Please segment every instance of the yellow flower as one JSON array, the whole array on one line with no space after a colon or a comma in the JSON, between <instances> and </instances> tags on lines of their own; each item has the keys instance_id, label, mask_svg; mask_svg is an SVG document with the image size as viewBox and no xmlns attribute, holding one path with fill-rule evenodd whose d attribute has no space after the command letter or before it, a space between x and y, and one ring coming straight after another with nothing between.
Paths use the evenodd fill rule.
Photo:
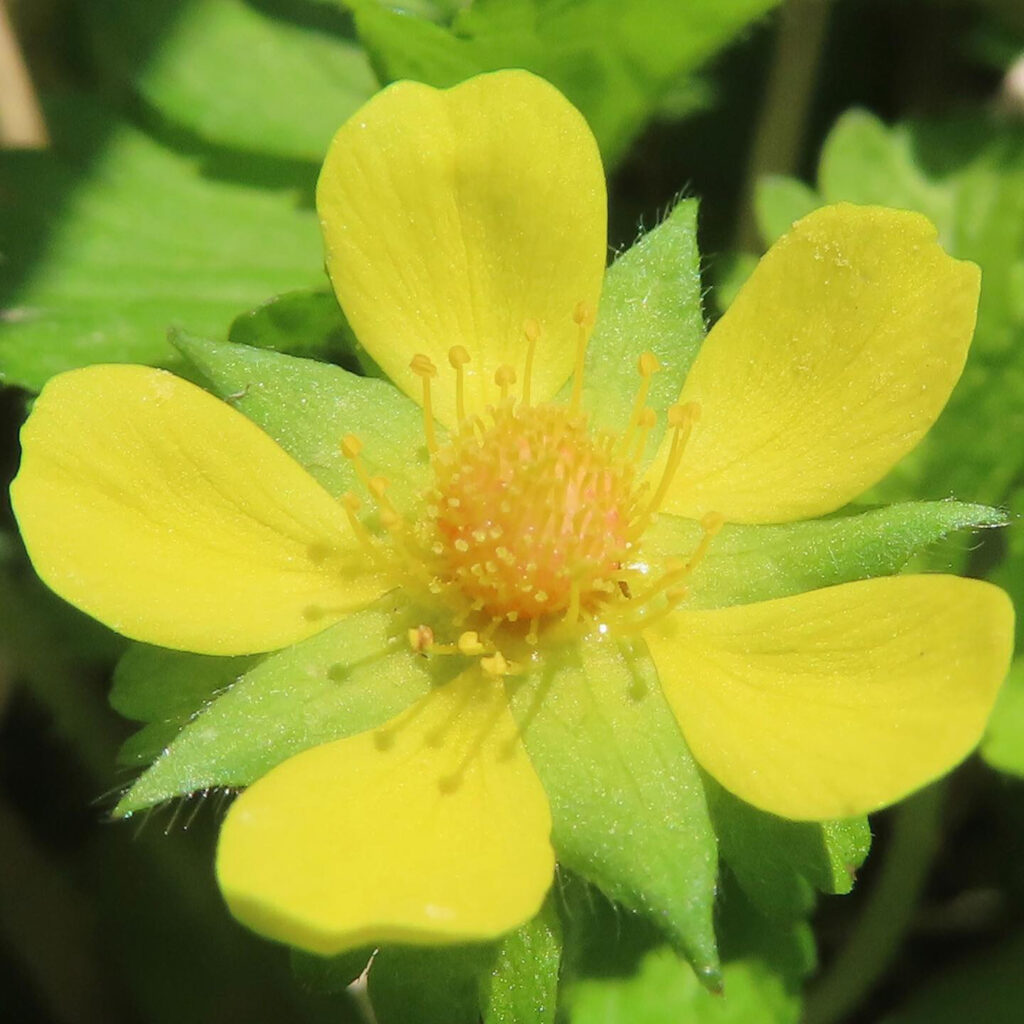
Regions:
<instances>
[{"instance_id":1,"label":"yellow flower","mask_svg":"<svg viewBox=\"0 0 1024 1024\"><path fill-rule=\"evenodd\" d=\"M619 436L587 431L582 368L605 267L606 195L596 144L581 117L553 88L524 72L497 72L443 92L404 82L383 91L338 131L317 188L331 280L359 340L400 389L423 405L432 477L419 495L420 452L397 452L389 480L377 475L356 423L338 439L361 490L336 500L265 434L231 407L166 372L134 366L101 366L59 375L45 387L23 432L24 461L11 493L28 550L42 578L58 593L128 637L176 649L223 655L269 651L300 641L388 593L397 609L424 609L408 636L408 658L446 659L450 678L381 728L316 747L285 761L240 796L224 824L218 856L219 880L233 913L260 932L321 953L385 941L452 942L496 936L533 916L550 886L554 864L549 805L523 745L506 696L526 679L556 675L568 649L605 650L625 639L646 647L686 742L703 768L741 799L786 818L820 820L863 813L888 804L948 770L976 744L1011 655L1013 617L1004 593L984 583L938 575L867 580L746 606L702 609L686 588L722 524L784 523L829 513L856 497L915 445L939 413L961 371L974 324L979 271L946 256L921 216L876 208L828 207L799 222L763 259L727 314L711 331L668 418L668 429L651 468L640 457L657 418L645 403L658 360L643 356L633 414ZM670 549L682 534L697 538L688 550Z\"/></svg>"}]
</instances>

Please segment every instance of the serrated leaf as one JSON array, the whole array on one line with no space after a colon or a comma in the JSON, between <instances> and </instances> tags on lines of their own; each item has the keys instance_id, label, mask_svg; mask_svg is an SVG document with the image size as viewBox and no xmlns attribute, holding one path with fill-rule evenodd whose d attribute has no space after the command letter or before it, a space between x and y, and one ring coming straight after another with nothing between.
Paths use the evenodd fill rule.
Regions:
<instances>
[{"instance_id":1,"label":"serrated leaf","mask_svg":"<svg viewBox=\"0 0 1024 1024\"><path fill-rule=\"evenodd\" d=\"M627 979L598 979L579 982L569 991L570 1024L796 1024L800 1016L799 1001L788 992L784 982L757 960L727 964L723 969L723 993L710 993L701 987L686 963L682 961L666 947L648 953L635 977Z\"/></svg>"},{"instance_id":2,"label":"serrated leaf","mask_svg":"<svg viewBox=\"0 0 1024 1024\"><path fill-rule=\"evenodd\" d=\"M450 671L444 659L422 659L410 655L405 634L412 622L396 612L393 599L387 596L372 607L352 615L306 641L266 658L192 720L118 803L114 815L123 816L174 797L212 788L246 786L292 755L310 747L373 728L402 711Z\"/></svg>"},{"instance_id":3,"label":"serrated leaf","mask_svg":"<svg viewBox=\"0 0 1024 1024\"><path fill-rule=\"evenodd\" d=\"M1006 525L1006 513L985 506L948 502L900 504L864 513L789 524L761 526L728 525L715 537L704 560L696 567L690 580L690 607L717 607L761 601L851 581L896 573L904 568L913 555L957 530ZM695 550L702 532L699 525L675 516L660 515L645 534L643 551L661 556L686 557Z\"/></svg>"},{"instance_id":4,"label":"serrated leaf","mask_svg":"<svg viewBox=\"0 0 1024 1024\"><path fill-rule=\"evenodd\" d=\"M342 35L347 23L343 17L324 19L320 30L288 22L241 0L150 0L93 0L84 9L103 70L125 88L132 88L167 119L214 143L319 163L335 130L379 88L362 47Z\"/></svg>"},{"instance_id":5,"label":"serrated leaf","mask_svg":"<svg viewBox=\"0 0 1024 1024\"><path fill-rule=\"evenodd\" d=\"M583 112L596 135L607 163L614 166L659 107L669 90L776 4L776 0L736 0L727 4L704 0L682 4L650 0L623 5L616 0L583 0L570 4L541 0L480 0L461 9L449 28L382 7L373 0L349 0L356 13L357 32L371 53L380 74L388 80L414 78L436 86L449 86L473 74L508 67L524 67L550 80Z\"/></svg>"},{"instance_id":6,"label":"serrated leaf","mask_svg":"<svg viewBox=\"0 0 1024 1024\"><path fill-rule=\"evenodd\" d=\"M123 362L175 366L179 359L166 341L167 326L179 322L198 332L222 337L236 314L278 292L322 283L320 236L313 211L300 208L297 191L264 189L203 175L196 160L170 151L137 130L112 123L88 104L77 103L55 120L56 148L48 153L5 153L0 178L0 242L6 266L0 289L0 374L7 383L37 390L54 373L96 362ZM101 138L109 138L98 154L90 153ZM72 130L63 127L71 119L82 122Z\"/></svg>"},{"instance_id":7,"label":"serrated leaf","mask_svg":"<svg viewBox=\"0 0 1024 1024\"><path fill-rule=\"evenodd\" d=\"M365 494L352 463L341 451L341 442L347 433L355 433L364 443L362 457L370 474L385 476L392 483L388 495L404 510L425 490L429 467L423 432L423 415L420 409L388 382L358 376L332 365L233 344L212 342L179 332L171 336L174 343L215 392L264 429L335 497L349 490Z\"/></svg>"},{"instance_id":8,"label":"serrated leaf","mask_svg":"<svg viewBox=\"0 0 1024 1024\"><path fill-rule=\"evenodd\" d=\"M377 1024L479 1024L481 980L490 970L496 954L494 943L450 947L424 948L385 946L376 954L368 975L368 990Z\"/></svg>"},{"instance_id":9,"label":"serrated leaf","mask_svg":"<svg viewBox=\"0 0 1024 1024\"><path fill-rule=\"evenodd\" d=\"M646 454L651 458L663 433L666 408L677 400L686 376L703 339L704 327L701 305L700 257L696 239L697 201L687 200L679 202L660 225L641 237L611 265L605 276L596 327L588 346L584 377L584 399L595 428L621 432L628 422L641 379L636 367L640 355L650 350L663 366L653 377L647 402L660 416L648 439Z\"/></svg>"},{"instance_id":10,"label":"serrated leaf","mask_svg":"<svg viewBox=\"0 0 1024 1024\"><path fill-rule=\"evenodd\" d=\"M594 640L558 656L551 654L544 669L514 680L510 698L526 747L551 803L553 822L552 841L560 862L596 885L610 898L628 908L648 915L687 955L706 982L714 985L718 967L712 918L717 862L716 847L699 772L663 696L650 658L640 648Z\"/></svg>"},{"instance_id":11,"label":"serrated leaf","mask_svg":"<svg viewBox=\"0 0 1024 1024\"><path fill-rule=\"evenodd\" d=\"M553 899L550 895L538 915L498 943L496 958L489 972L482 980L483 1024L553 1024L557 1006L558 984L562 945L561 929Z\"/></svg>"},{"instance_id":12,"label":"serrated leaf","mask_svg":"<svg viewBox=\"0 0 1024 1024\"><path fill-rule=\"evenodd\" d=\"M870 845L870 831L866 819L824 823L791 821L757 810L729 793L708 777L704 780L722 858L729 867L740 886L757 909L768 917L796 920L807 915L814 906L813 889L828 893L847 893L852 888L855 872L866 856Z\"/></svg>"}]
</instances>

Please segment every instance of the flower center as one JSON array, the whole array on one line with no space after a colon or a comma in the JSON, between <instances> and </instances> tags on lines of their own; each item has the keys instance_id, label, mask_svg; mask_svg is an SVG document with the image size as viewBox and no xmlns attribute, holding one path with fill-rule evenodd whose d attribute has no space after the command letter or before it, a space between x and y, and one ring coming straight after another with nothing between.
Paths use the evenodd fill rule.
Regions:
<instances>
[{"instance_id":1,"label":"flower center","mask_svg":"<svg viewBox=\"0 0 1024 1024\"><path fill-rule=\"evenodd\" d=\"M464 370L471 357L460 345L449 351L449 362L456 375L457 429L439 443L433 418L431 383L439 371L427 356L415 355L410 367L423 381L424 431L435 479L425 497L422 516L407 523L388 501L386 479L370 476L360 458L362 443L352 434L342 439L342 448L377 507L384 535L373 534L357 516L360 500L350 492L341 498L357 536L380 566L434 597L448 613L448 624L422 625L409 631L409 643L417 652L478 657L485 672L499 676L519 669L505 655L522 656L523 646L589 629L633 630L676 607L685 595L685 582L722 523L716 515L704 517L703 538L688 559L672 558L655 567L638 558L640 539L665 496L700 410L694 405L673 406L666 412L671 436L660 480L637 482L633 467L639 463L657 414L646 404L651 378L660 366L650 352L639 358L641 382L627 426L620 436L590 429L581 408L583 364L591 317L581 306L576 313L579 337L570 401L564 406L530 403L530 375L540 329L532 320L524 326L527 345L523 388L517 400L511 393L517 377L511 366L498 367L496 400L483 417L465 413Z\"/></svg>"},{"instance_id":2,"label":"flower center","mask_svg":"<svg viewBox=\"0 0 1024 1024\"><path fill-rule=\"evenodd\" d=\"M635 501L632 469L611 455L613 437L590 437L584 418L558 406L523 407L506 402L491 411L492 425L461 431L435 454L436 506L435 526L441 548L442 574L488 615L514 620L582 610L591 612L616 589L615 575L627 560L631 548L630 527Z\"/></svg>"}]
</instances>

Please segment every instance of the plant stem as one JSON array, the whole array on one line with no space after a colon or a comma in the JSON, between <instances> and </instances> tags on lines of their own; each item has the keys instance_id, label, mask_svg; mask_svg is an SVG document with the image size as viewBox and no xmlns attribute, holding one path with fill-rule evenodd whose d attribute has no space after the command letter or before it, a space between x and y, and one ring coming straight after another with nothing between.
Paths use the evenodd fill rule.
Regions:
<instances>
[{"instance_id":1,"label":"plant stem","mask_svg":"<svg viewBox=\"0 0 1024 1024\"><path fill-rule=\"evenodd\" d=\"M740 219L737 232L737 246L741 252L760 251L761 245L754 215L754 195L759 177L768 174L792 173L797 169L805 132L807 117L817 79L828 22L828 0L786 0L779 13L774 52L760 115L751 149L741 201Z\"/></svg>"},{"instance_id":2,"label":"plant stem","mask_svg":"<svg viewBox=\"0 0 1024 1024\"><path fill-rule=\"evenodd\" d=\"M931 786L907 800L893 812L893 829L879 873L858 918L853 924L845 944L820 982L809 991L805 1004L804 1024L830 1024L844 1018L859 1005L885 975L912 922L926 881L940 844L942 827L945 787L940 783Z\"/></svg>"}]
</instances>

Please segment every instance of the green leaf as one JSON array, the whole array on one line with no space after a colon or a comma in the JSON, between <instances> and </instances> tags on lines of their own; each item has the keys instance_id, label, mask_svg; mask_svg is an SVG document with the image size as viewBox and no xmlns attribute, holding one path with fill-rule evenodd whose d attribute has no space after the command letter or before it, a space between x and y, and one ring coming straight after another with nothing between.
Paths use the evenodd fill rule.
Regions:
<instances>
[{"instance_id":1,"label":"green leaf","mask_svg":"<svg viewBox=\"0 0 1024 1024\"><path fill-rule=\"evenodd\" d=\"M828 893L846 893L851 890L856 871L869 851L871 834L865 818L825 823L789 821L757 810L726 791L707 776L705 782L711 814L723 859L754 906L765 916L794 920L806 916L814 906L813 889Z\"/></svg>"},{"instance_id":2,"label":"green leaf","mask_svg":"<svg viewBox=\"0 0 1024 1024\"><path fill-rule=\"evenodd\" d=\"M112 707L125 717L148 724L122 746L118 759L121 764L140 766L150 764L174 738L185 724L208 703L248 671L260 658L246 656L226 658L198 655L134 643L121 658L115 671L110 698Z\"/></svg>"},{"instance_id":3,"label":"green leaf","mask_svg":"<svg viewBox=\"0 0 1024 1024\"><path fill-rule=\"evenodd\" d=\"M495 959L494 943L431 948L387 946L380 949L373 961L368 976L368 989L377 1024L478 1024L480 1017L480 985Z\"/></svg>"},{"instance_id":4,"label":"green leaf","mask_svg":"<svg viewBox=\"0 0 1024 1024\"><path fill-rule=\"evenodd\" d=\"M753 526L728 525L715 537L704 560L696 567L690 581L690 607L718 607L766 600L851 581L896 573L904 568L912 556L956 530L1006 525L1006 513L985 506L948 502L931 502L896 505L863 513L781 525ZM678 517L661 514L644 535L644 553L661 556L685 557L695 550L702 532L698 524Z\"/></svg>"},{"instance_id":5,"label":"green leaf","mask_svg":"<svg viewBox=\"0 0 1024 1024\"><path fill-rule=\"evenodd\" d=\"M100 67L124 87L133 89L166 118L213 143L319 163L336 129L379 88L362 47L335 32L301 26L272 16L242 0L154 0L94 0L83 8L95 42ZM344 30L346 19L333 17L334 28Z\"/></svg>"},{"instance_id":6,"label":"green leaf","mask_svg":"<svg viewBox=\"0 0 1024 1024\"><path fill-rule=\"evenodd\" d=\"M822 201L815 191L799 180L779 175L771 175L760 178L755 186L754 209L758 229L763 239L772 243L788 231L793 223L819 207Z\"/></svg>"},{"instance_id":7,"label":"green leaf","mask_svg":"<svg viewBox=\"0 0 1024 1024\"><path fill-rule=\"evenodd\" d=\"M1018 657L1014 662L994 709L980 749L981 755L988 764L1001 771L1024 778L1024 657Z\"/></svg>"},{"instance_id":8,"label":"green leaf","mask_svg":"<svg viewBox=\"0 0 1024 1024\"><path fill-rule=\"evenodd\" d=\"M626 908L647 914L689 958L708 985L717 980L717 957L712 921L717 855L700 775L663 696L654 669L646 653L624 644L593 640L575 650L553 651L533 674L512 679L510 701L532 761L548 795L553 815L552 840L559 860Z\"/></svg>"},{"instance_id":9,"label":"green leaf","mask_svg":"<svg viewBox=\"0 0 1024 1024\"><path fill-rule=\"evenodd\" d=\"M357 31L385 79L414 78L436 86L449 86L475 73L509 67L524 67L550 80L582 111L595 133L607 164L615 165L683 76L689 75L751 23L773 7L778 0L697 0L677 4L648 0L624 4L616 0L581 0L572 4L549 0L480 0L463 8L448 28L396 12L369 0L353 0Z\"/></svg>"},{"instance_id":10,"label":"green leaf","mask_svg":"<svg viewBox=\"0 0 1024 1024\"><path fill-rule=\"evenodd\" d=\"M350 461L342 454L341 441L347 433L355 433L365 444L362 457L370 475L382 475L392 483L388 494L400 509L407 509L422 495L427 483L429 470L421 409L388 382L357 376L336 366L229 343L216 343L176 331L171 340L216 393L264 429L335 497L349 490L366 495Z\"/></svg>"},{"instance_id":11,"label":"green leaf","mask_svg":"<svg viewBox=\"0 0 1024 1024\"><path fill-rule=\"evenodd\" d=\"M196 716L118 803L114 813L121 817L174 797L213 788L249 785L287 758L310 747L373 728L401 712L450 671L444 660L412 657L404 637L412 622L396 614L393 597L385 597L374 606L352 615L306 641L266 658Z\"/></svg>"},{"instance_id":12,"label":"green leaf","mask_svg":"<svg viewBox=\"0 0 1024 1024\"><path fill-rule=\"evenodd\" d=\"M554 905L553 897L549 897L537 916L499 941L496 958L489 973L482 981L483 1024L553 1024L557 1005L558 983L562 945L561 927Z\"/></svg>"},{"instance_id":13,"label":"green leaf","mask_svg":"<svg viewBox=\"0 0 1024 1024\"><path fill-rule=\"evenodd\" d=\"M571 1024L796 1024L800 1016L799 1001L787 991L785 983L763 964L755 960L726 964L723 970L723 992L711 994L701 986L687 965L668 948L663 947L646 955L638 973L630 979L596 979L577 982L568 993Z\"/></svg>"},{"instance_id":14,"label":"green leaf","mask_svg":"<svg viewBox=\"0 0 1024 1024\"><path fill-rule=\"evenodd\" d=\"M678 203L661 224L640 238L612 264L605 276L597 323L587 351L584 378L584 401L595 427L615 432L623 430L628 422L641 379L636 367L639 357L648 350L657 357L663 368L653 377L647 402L660 416L647 442L646 455L651 458L664 431L666 408L676 401L703 338L704 328L701 306L700 256L696 236L697 201L687 200Z\"/></svg>"},{"instance_id":15,"label":"green leaf","mask_svg":"<svg viewBox=\"0 0 1024 1024\"><path fill-rule=\"evenodd\" d=\"M299 207L297 191L274 191L204 176L195 160L170 151L134 129L113 125L88 105L74 104L56 121L57 147L53 153L5 153L0 178L0 234L6 266L0 287L0 374L7 383L37 390L54 373L95 362L126 362L173 366L177 357L165 340L168 324L183 323L198 332L222 336L240 308L252 307L276 292L322 283L320 238L314 214ZM86 148L109 131L109 140L91 162ZM83 122L73 132L61 130L71 117Z\"/></svg>"}]
</instances>

